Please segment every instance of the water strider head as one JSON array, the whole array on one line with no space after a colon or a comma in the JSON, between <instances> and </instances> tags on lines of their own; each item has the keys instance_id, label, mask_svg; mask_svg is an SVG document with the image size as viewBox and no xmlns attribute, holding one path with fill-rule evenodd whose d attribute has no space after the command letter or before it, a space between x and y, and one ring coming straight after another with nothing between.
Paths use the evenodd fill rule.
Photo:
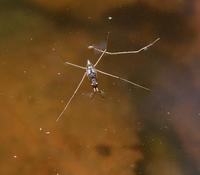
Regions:
<instances>
[{"instance_id":1,"label":"water strider head","mask_svg":"<svg viewBox=\"0 0 200 175\"><path fill-rule=\"evenodd\" d=\"M92 66L92 64L88 58L87 63L87 67Z\"/></svg>"},{"instance_id":2,"label":"water strider head","mask_svg":"<svg viewBox=\"0 0 200 175\"><path fill-rule=\"evenodd\" d=\"M96 77L96 73L97 75L95 67L93 65L90 61L89 59L87 60L86 71L87 75L89 79Z\"/></svg>"}]
</instances>

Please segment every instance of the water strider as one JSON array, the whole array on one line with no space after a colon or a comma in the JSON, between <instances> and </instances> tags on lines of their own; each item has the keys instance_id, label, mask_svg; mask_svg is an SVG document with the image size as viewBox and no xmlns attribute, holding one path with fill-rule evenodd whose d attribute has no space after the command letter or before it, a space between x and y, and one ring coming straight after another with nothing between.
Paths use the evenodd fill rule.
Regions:
<instances>
[{"instance_id":1,"label":"water strider","mask_svg":"<svg viewBox=\"0 0 200 175\"><path fill-rule=\"evenodd\" d=\"M85 70L85 72L77 87L71 97L68 101L66 105L56 120L57 121L58 121L65 111L69 105L80 87L86 76L87 76L90 81L92 87L94 92L92 93L102 93L102 91L98 89L97 72L101 74L109 76L123 81L138 87L148 91L150 91L150 89L128 80L112 74L96 69L96 67L104 55L105 54L112 55L129 54L134 53L138 53L144 50L145 50L157 42L160 38L158 38L152 42L144 47L138 50L131 51L115 52L108 52L107 50L107 45L105 50L103 50L99 49L93 46L90 46L87 48L92 49L102 53L94 65L88 59L87 62L86 67L80 66L79 65L68 62L65 62L65 64L73 66L77 68ZM108 41L108 35L107 37L107 43Z\"/></svg>"}]
</instances>

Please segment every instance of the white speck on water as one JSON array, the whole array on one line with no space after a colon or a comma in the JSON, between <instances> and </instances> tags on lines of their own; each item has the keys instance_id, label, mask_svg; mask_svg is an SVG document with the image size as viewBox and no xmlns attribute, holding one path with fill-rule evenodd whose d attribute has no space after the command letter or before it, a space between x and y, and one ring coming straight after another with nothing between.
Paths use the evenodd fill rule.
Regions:
<instances>
[{"instance_id":1,"label":"white speck on water","mask_svg":"<svg viewBox=\"0 0 200 175\"><path fill-rule=\"evenodd\" d=\"M107 18L110 20L112 20L112 17L110 16Z\"/></svg>"},{"instance_id":2,"label":"white speck on water","mask_svg":"<svg viewBox=\"0 0 200 175\"><path fill-rule=\"evenodd\" d=\"M39 128L40 131L42 131L42 128Z\"/></svg>"},{"instance_id":3,"label":"white speck on water","mask_svg":"<svg viewBox=\"0 0 200 175\"><path fill-rule=\"evenodd\" d=\"M14 155L13 158L18 158L17 155Z\"/></svg>"},{"instance_id":4,"label":"white speck on water","mask_svg":"<svg viewBox=\"0 0 200 175\"><path fill-rule=\"evenodd\" d=\"M87 47L89 48L87 49L93 49L95 47L91 45Z\"/></svg>"},{"instance_id":5,"label":"white speck on water","mask_svg":"<svg viewBox=\"0 0 200 175\"><path fill-rule=\"evenodd\" d=\"M56 74L60 76L62 74L59 72Z\"/></svg>"},{"instance_id":6,"label":"white speck on water","mask_svg":"<svg viewBox=\"0 0 200 175\"><path fill-rule=\"evenodd\" d=\"M168 115L172 114L168 111L167 114Z\"/></svg>"},{"instance_id":7,"label":"white speck on water","mask_svg":"<svg viewBox=\"0 0 200 175\"><path fill-rule=\"evenodd\" d=\"M44 132L48 135L51 133L48 131Z\"/></svg>"}]
</instances>

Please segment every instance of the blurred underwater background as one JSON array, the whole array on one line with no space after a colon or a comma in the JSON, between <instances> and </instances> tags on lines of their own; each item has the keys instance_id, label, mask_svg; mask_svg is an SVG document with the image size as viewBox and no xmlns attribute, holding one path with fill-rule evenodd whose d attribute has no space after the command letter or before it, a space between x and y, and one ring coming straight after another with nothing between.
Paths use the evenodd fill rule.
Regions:
<instances>
[{"instance_id":1,"label":"blurred underwater background","mask_svg":"<svg viewBox=\"0 0 200 175\"><path fill-rule=\"evenodd\" d=\"M163 175L200 175L200 42L200 1L196 0L117 0L95 1L87 0L83 1L61 0L54 1L46 0L0 0L0 108L0 132L0 174L11 175L21 174L48 175ZM92 91L89 81L86 79L70 105L58 123L56 119L73 93L85 71L63 64L67 61L83 66L87 65L85 60L90 59L93 63L97 60L100 54L88 49L89 44L104 49L106 45L106 36L109 31L108 51L119 51L136 50L148 44L158 37L162 38L158 42L147 50L137 54L119 55L105 55L98 67L100 70L120 76L150 88L151 92L132 86L119 80L98 74L99 88L105 92L105 99L98 96L91 100L88 96Z\"/></svg>"}]
</instances>

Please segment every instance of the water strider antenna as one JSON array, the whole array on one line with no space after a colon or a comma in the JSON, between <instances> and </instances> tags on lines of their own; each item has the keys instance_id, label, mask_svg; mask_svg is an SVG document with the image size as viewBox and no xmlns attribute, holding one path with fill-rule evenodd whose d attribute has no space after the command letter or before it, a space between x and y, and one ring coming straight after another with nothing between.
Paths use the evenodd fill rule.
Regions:
<instances>
[{"instance_id":1,"label":"water strider antenna","mask_svg":"<svg viewBox=\"0 0 200 175\"><path fill-rule=\"evenodd\" d=\"M145 46L137 50L127 51L113 52L106 51L105 54L112 55L117 55L128 54L132 54L139 53L139 52L147 50L149 47L153 46L156 42L160 40L160 38L155 39L153 42L152 42ZM100 49L93 46L89 46L89 49L93 49L97 51L102 53L104 51Z\"/></svg>"}]
</instances>

